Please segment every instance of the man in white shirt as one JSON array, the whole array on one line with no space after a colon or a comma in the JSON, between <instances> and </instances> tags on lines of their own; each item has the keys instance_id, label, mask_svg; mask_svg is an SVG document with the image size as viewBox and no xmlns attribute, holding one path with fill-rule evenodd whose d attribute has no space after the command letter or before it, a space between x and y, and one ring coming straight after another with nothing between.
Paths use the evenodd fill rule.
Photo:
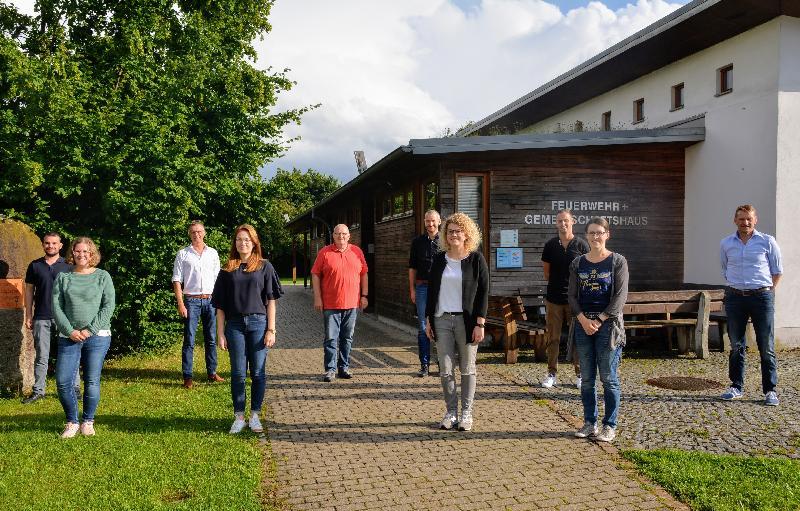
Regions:
<instances>
[{"instance_id":1,"label":"man in white shirt","mask_svg":"<svg viewBox=\"0 0 800 511\"><path fill-rule=\"evenodd\" d=\"M220 261L217 251L204 243L206 232L203 224L199 221L192 221L188 230L191 243L177 253L174 264L172 280L178 311L184 323L184 339L182 353L183 386L188 389L193 388L193 360L195 335L199 321L202 320L205 346L205 357L207 374L209 382L221 382L225 380L217 375L216 328L216 312L211 303L211 296L217 276L220 270Z\"/></svg>"}]
</instances>

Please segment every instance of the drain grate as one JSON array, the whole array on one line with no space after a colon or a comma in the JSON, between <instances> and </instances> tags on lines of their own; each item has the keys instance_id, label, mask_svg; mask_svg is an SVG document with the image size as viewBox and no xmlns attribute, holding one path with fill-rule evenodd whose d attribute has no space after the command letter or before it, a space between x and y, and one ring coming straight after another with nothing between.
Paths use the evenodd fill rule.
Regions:
<instances>
[{"instance_id":1,"label":"drain grate","mask_svg":"<svg viewBox=\"0 0 800 511\"><path fill-rule=\"evenodd\" d=\"M665 389L676 390L683 390L696 391L713 389L718 388L723 388L722 384L716 381L708 379L692 377L672 376L647 379L646 383L653 386Z\"/></svg>"}]
</instances>

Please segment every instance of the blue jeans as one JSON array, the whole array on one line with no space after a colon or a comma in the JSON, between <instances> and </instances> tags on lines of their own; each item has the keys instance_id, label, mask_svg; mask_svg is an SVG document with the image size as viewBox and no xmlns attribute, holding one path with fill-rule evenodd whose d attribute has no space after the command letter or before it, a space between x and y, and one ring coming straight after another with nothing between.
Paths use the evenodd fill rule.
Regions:
<instances>
[{"instance_id":1,"label":"blue jeans","mask_svg":"<svg viewBox=\"0 0 800 511\"><path fill-rule=\"evenodd\" d=\"M430 363L431 342L425 331L426 327L426 309L428 288L428 284L417 284L415 287L416 305L416 309L418 321L418 350L421 367L427 368Z\"/></svg>"},{"instance_id":2,"label":"blue jeans","mask_svg":"<svg viewBox=\"0 0 800 511\"><path fill-rule=\"evenodd\" d=\"M184 378L193 378L193 361L195 336L199 321L202 320L204 337L206 370L209 376L215 374L217 370L216 331L216 310L211 304L211 299L185 298L185 304L188 315L184 322L184 339L182 351L182 372Z\"/></svg>"},{"instance_id":3,"label":"blue jeans","mask_svg":"<svg viewBox=\"0 0 800 511\"><path fill-rule=\"evenodd\" d=\"M34 374L33 394L39 394L44 395L46 390L46 379L51 349L51 342L56 336L57 332L57 328L53 319L33 319L33 333L35 353ZM79 392L80 387L79 364L75 372L74 385Z\"/></svg>"},{"instance_id":4,"label":"blue jeans","mask_svg":"<svg viewBox=\"0 0 800 511\"><path fill-rule=\"evenodd\" d=\"M260 412L264 399L266 384L266 362L268 349L263 342L267 327L266 314L250 314L243 316L236 316L226 319L225 332L230 360L231 370L231 394L235 414L244 414L246 398L245 389L247 368L250 367L251 387L251 411Z\"/></svg>"},{"instance_id":5,"label":"blue jeans","mask_svg":"<svg viewBox=\"0 0 800 511\"><path fill-rule=\"evenodd\" d=\"M726 290L725 297L725 307L731 344L731 350L729 358L729 376L732 386L742 391L744 382L746 345L745 332L748 319L752 321L755 332L757 345L760 353L762 384L763 393L774 391L778 383L776 358L774 347L774 291L768 291L764 293L747 296L740 296Z\"/></svg>"},{"instance_id":6,"label":"blue jeans","mask_svg":"<svg viewBox=\"0 0 800 511\"><path fill-rule=\"evenodd\" d=\"M613 428L617 426L617 417L621 394L618 372L618 366L621 358L622 346L615 349L610 349L610 341L611 321L606 321L594 335L587 335L580 324L576 322L574 329L575 343L579 358L582 379L581 394L585 422L596 424L598 416L598 410L596 390L596 378L598 371L603 385L604 403L604 416L602 423Z\"/></svg>"},{"instance_id":7,"label":"blue jeans","mask_svg":"<svg viewBox=\"0 0 800 511\"><path fill-rule=\"evenodd\" d=\"M111 343L111 337L94 335L82 342L74 342L67 338L58 336L58 357L56 365L56 381L59 399L64 410L67 422L78 423L78 405L75 392L74 381L76 369L83 362L83 377L84 385L82 422L94 420L95 414L100 398L100 378L104 360Z\"/></svg>"},{"instance_id":8,"label":"blue jeans","mask_svg":"<svg viewBox=\"0 0 800 511\"><path fill-rule=\"evenodd\" d=\"M325 371L347 371L350 365L350 352L352 347L355 325L358 313L358 308L351 309L327 309L323 311L325 336L323 344L324 348L324 363Z\"/></svg>"}]
</instances>

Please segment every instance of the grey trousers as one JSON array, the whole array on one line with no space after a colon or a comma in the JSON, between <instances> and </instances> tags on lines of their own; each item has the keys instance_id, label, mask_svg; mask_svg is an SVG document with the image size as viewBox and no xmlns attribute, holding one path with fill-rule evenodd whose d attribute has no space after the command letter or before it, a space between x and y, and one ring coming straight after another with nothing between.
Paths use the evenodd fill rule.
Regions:
<instances>
[{"instance_id":1,"label":"grey trousers","mask_svg":"<svg viewBox=\"0 0 800 511\"><path fill-rule=\"evenodd\" d=\"M51 345L57 334L57 328L53 319L45 320L33 320L33 333L35 353L34 370L34 378L33 393L44 395L46 388L46 381ZM79 363L76 372L74 382L74 387L79 389L80 385L79 367Z\"/></svg>"},{"instance_id":2,"label":"grey trousers","mask_svg":"<svg viewBox=\"0 0 800 511\"><path fill-rule=\"evenodd\" d=\"M462 416L465 411L472 412L476 382L476 359L478 347L477 343L467 343L467 336L462 316L457 316L446 314L434 318L435 336L441 381L447 411L457 415L458 409L458 396L455 380L455 357L458 356L461 379L461 400Z\"/></svg>"}]
</instances>

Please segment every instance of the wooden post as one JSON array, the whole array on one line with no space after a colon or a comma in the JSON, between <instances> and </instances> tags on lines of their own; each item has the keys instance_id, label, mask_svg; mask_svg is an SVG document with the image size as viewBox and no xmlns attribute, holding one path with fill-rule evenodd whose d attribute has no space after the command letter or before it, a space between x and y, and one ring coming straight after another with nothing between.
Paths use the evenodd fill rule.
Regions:
<instances>
[{"instance_id":1,"label":"wooden post","mask_svg":"<svg viewBox=\"0 0 800 511\"><path fill-rule=\"evenodd\" d=\"M678 350L680 354L686 354L688 351L688 338L689 338L687 326L682 325L676 327L676 333L678 346Z\"/></svg>"},{"instance_id":2,"label":"wooden post","mask_svg":"<svg viewBox=\"0 0 800 511\"><path fill-rule=\"evenodd\" d=\"M292 237L292 283L295 284L297 283L297 264L296 243L296 239L294 235Z\"/></svg>"},{"instance_id":3,"label":"wooden post","mask_svg":"<svg viewBox=\"0 0 800 511\"><path fill-rule=\"evenodd\" d=\"M711 303L710 295L706 290L700 293L697 316L697 321L694 338L694 350L698 358L705 359L709 357L708 336L709 322Z\"/></svg>"},{"instance_id":4,"label":"wooden post","mask_svg":"<svg viewBox=\"0 0 800 511\"><path fill-rule=\"evenodd\" d=\"M308 279L310 258L309 253L308 232L303 232L304 256L304 270L303 274L304 278L304 289L308 287Z\"/></svg>"}]
</instances>

